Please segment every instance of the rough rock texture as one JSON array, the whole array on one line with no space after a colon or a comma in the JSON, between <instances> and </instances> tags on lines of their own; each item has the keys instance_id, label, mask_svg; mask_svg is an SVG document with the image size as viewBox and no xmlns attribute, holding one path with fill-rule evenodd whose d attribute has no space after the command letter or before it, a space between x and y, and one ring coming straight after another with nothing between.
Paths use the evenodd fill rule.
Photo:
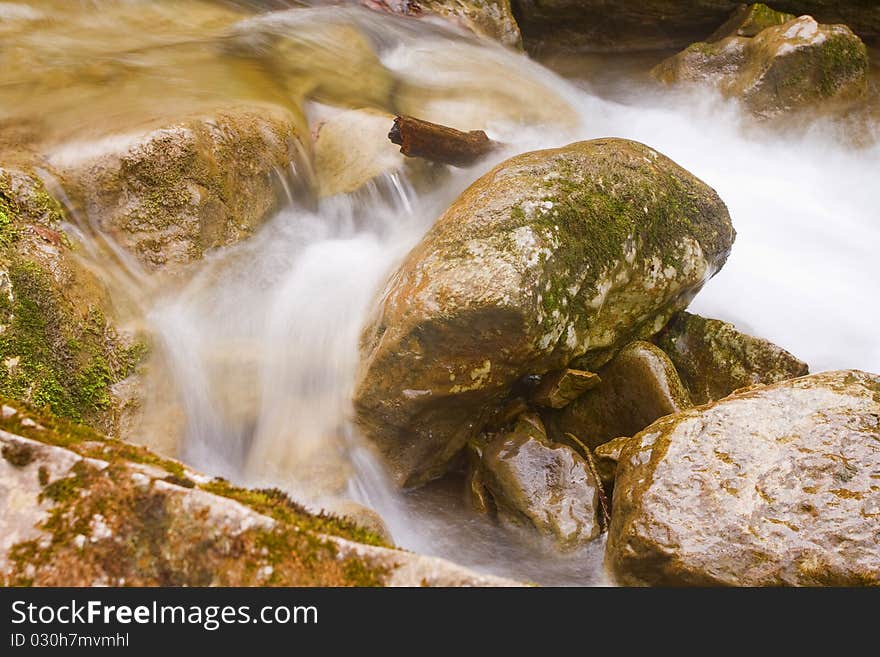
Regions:
<instances>
[{"instance_id":1,"label":"rough rock texture","mask_svg":"<svg viewBox=\"0 0 880 657\"><path fill-rule=\"evenodd\" d=\"M760 383L769 384L809 374L808 366L783 349L766 340L741 333L730 323L706 318L686 312L675 314L663 330L654 337L654 341L672 360L694 404L701 404L723 398L738 389Z\"/></svg>"},{"instance_id":2,"label":"rough rock texture","mask_svg":"<svg viewBox=\"0 0 880 657\"><path fill-rule=\"evenodd\" d=\"M506 46L518 49L522 49L522 39L519 28L512 12L510 0L362 0L362 4L369 7L407 16L439 16L463 27L478 35L494 39Z\"/></svg>"},{"instance_id":3,"label":"rough rock texture","mask_svg":"<svg viewBox=\"0 0 880 657\"><path fill-rule=\"evenodd\" d=\"M116 424L117 402L111 386L130 374L146 348L130 335L118 332L114 326L113 307L104 284L77 259L77 247L63 231L64 212L26 161L10 164L11 157L0 153L0 395L24 400L74 420L88 422L112 433Z\"/></svg>"},{"instance_id":4,"label":"rough rock texture","mask_svg":"<svg viewBox=\"0 0 880 657\"><path fill-rule=\"evenodd\" d=\"M705 42L713 42L732 36L753 37L766 28L783 24L796 18L794 15L777 11L760 2L748 5L742 5L734 11L730 18L709 37Z\"/></svg>"},{"instance_id":5,"label":"rough rock texture","mask_svg":"<svg viewBox=\"0 0 880 657\"><path fill-rule=\"evenodd\" d=\"M863 98L867 92L869 61L865 44L844 25L820 25L809 16L803 16L784 24L765 29L753 38L730 37L714 43L696 43L657 65L651 73L660 81L669 84L689 83L710 84L718 88L724 96L738 98L750 111L761 117L769 117L822 104L827 106L846 105Z\"/></svg>"},{"instance_id":6,"label":"rough rock texture","mask_svg":"<svg viewBox=\"0 0 880 657\"><path fill-rule=\"evenodd\" d=\"M541 534L553 538L562 548L573 548L591 541L601 533L601 527L598 515L600 485L587 462L575 451L566 445L550 443L538 416L528 414L521 417L512 431L498 435L482 448L480 480L491 496L492 503L502 522L529 527ZM477 491L477 501L482 500L483 494Z\"/></svg>"},{"instance_id":7,"label":"rough rock texture","mask_svg":"<svg viewBox=\"0 0 880 657\"><path fill-rule=\"evenodd\" d=\"M98 143L65 145L51 153L49 159L84 203L86 215L150 270L186 264L200 258L207 249L231 244L251 234L278 206L291 162L298 160L304 152L298 136L300 119L284 108L252 105L219 109L211 115L194 117L141 134L108 138Z\"/></svg>"},{"instance_id":8,"label":"rough rock texture","mask_svg":"<svg viewBox=\"0 0 880 657\"><path fill-rule=\"evenodd\" d=\"M579 368L591 370L608 361L621 346L657 332L674 312L683 308L706 281L723 265L735 237L725 205L713 190L667 158L644 145L618 138L575 143L563 148L522 154L506 161L475 182L449 208L386 284L362 337L360 369L354 397L359 425L383 452L398 483L411 486L442 473L451 457L481 430L488 416L522 376L559 369L579 357Z\"/></svg>"},{"instance_id":9,"label":"rough rock texture","mask_svg":"<svg viewBox=\"0 0 880 657\"><path fill-rule=\"evenodd\" d=\"M527 49L531 51L544 48L572 48L595 51L641 51L668 48L680 48L692 42L704 39L720 26L741 4L740 0L692 0L685 3L677 0L513 0L514 13L520 26ZM845 23L857 33L866 37L880 36L880 5L874 0L776 0L770 4L774 9L795 14L811 14L824 23Z\"/></svg>"},{"instance_id":10,"label":"rough rock texture","mask_svg":"<svg viewBox=\"0 0 880 657\"><path fill-rule=\"evenodd\" d=\"M67 586L118 585L226 585L423 586L515 585L508 580L478 575L441 559L421 556L384 547L377 536L336 517L311 515L278 490L247 490L194 472L132 444L106 440L83 428L44 418L33 419L29 413L4 404L0 432L0 584Z\"/></svg>"},{"instance_id":11,"label":"rough rock texture","mask_svg":"<svg viewBox=\"0 0 880 657\"><path fill-rule=\"evenodd\" d=\"M620 583L667 585L880 585L880 376L852 370L824 373L742 391L716 403L661 419L624 446L618 466L606 562Z\"/></svg>"},{"instance_id":12,"label":"rough rock texture","mask_svg":"<svg viewBox=\"0 0 880 657\"><path fill-rule=\"evenodd\" d=\"M599 372L601 383L566 407L553 425L559 429L552 434L571 433L591 448L621 436L632 436L662 416L690 408L693 404L671 361L658 347L646 342L634 342L625 348Z\"/></svg>"}]
</instances>

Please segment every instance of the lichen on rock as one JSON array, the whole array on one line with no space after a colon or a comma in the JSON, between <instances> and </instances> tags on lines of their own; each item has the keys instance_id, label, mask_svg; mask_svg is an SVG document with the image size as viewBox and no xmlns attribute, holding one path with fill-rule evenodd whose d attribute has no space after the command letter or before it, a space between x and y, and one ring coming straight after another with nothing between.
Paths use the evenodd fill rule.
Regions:
<instances>
[{"instance_id":1,"label":"lichen on rock","mask_svg":"<svg viewBox=\"0 0 880 657\"><path fill-rule=\"evenodd\" d=\"M694 403L701 404L723 398L738 389L761 383L770 384L808 374L810 367L787 351L766 340L740 332L732 324L682 311L674 316L663 330L652 339L669 356L676 368Z\"/></svg>"},{"instance_id":2,"label":"lichen on rock","mask_svg":"<svg viewBox=\"0 0 880 657\"><path fill-rule=\"evenodd\" d=\"M857 371L834 371L746 389L716 402L660 419L625 444L618 460L606 562L621 584L770 586L777 585L880 585L880 545L877 520L880 515L880 487L877 483L880 455L880 376Z\"/></svg>"},{"instance_id":3,"label":"lichen on rock","mask_svg":"<svg viewBox=\"0 0 880 657\"><path fill-rule=\"evenodd\" d=\"M724 96L737 98L756 116L766 118L789 112L822 106L830 108L846 107L864 98L868 88L869 60L865 44L846 25L820 25L811 16L802 16L782 24L766 28L753 37L731 36L712 43L698 42L657 65L652 72L655 78L667 84L695 83L715 86Z\"/></svg>"},{"instance_id":4,"label":"lichen on rock","mask_svg":"<svg viewBox=\"0 0 880 657\"><path fill-rule=\"evenodd\" d=\"M673 313L684 307L709 277L723 265L735 235L725 206L712 189L659 153L642 144L619 139L601 139L513 157L478 180L455 201L389 281L364 332L355 401L359 423L385 454L399 483L412 485L441 474L454 454L482 429L488 414L522 376L563 368L576 359L580 369L593 370L608 361L624 344L656 333Z\"/></svg>"}]
</instances>

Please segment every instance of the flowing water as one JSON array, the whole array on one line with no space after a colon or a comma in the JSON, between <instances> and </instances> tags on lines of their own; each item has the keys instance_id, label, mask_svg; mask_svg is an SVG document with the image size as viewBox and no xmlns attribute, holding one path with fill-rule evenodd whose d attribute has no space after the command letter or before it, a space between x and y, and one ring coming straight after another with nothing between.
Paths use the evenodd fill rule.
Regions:
<instances>
[{"instance_id":1,"label":"flowing water","mask_svg":"<svg viewBox=\"0 0 880 657\"><path fill-rule=\"evenodd\" d=\"M86 216L72 226L110 277L125 281L156 341L157 396L179 411L182 430L177 453L196 468L250 485L278 485L319 508L349 497L380 511L400 546L449 558L479 570L547 584L602 584L602 541L579 553L563 555L499 528L468 511L455 481L445 481L405 495L392 490L379 463L351 426L350 400L360 327L383 280L458 193L494 163L511 154L596 137L624 137L650 144L716 188L728 205L738 236L727 265L698 295L691 308L778 343L810 363L812 369L857 368L880 372L880 268L875 264L880 235L876 185L880 164L875 124L861 124L856 147L840 122L817 121L790 129L757 126L734 105L705 92L669 92L648 84L640 60L554 62L565 77L514 53L426 21L401 20L354 7L322 7L254 17L260 3L95 1L0 3L0 36L19 35L0 50L29 74L0 73L0 123L13 138L50 152L102 138L125 126L145 124L231 98L268 100L301 106L311 126L329 105L406 111L461 128L482 128L508 146L491 161L455 172L428 191L402 173L384 175L356 193L315 199L297 195L251 239L210 254L183 283L147 274L125 254L107 255L114 243ZM230 54L268 32L290 39L292 51L270 68L250 66ZM339 26L365 36L378 56L357 58L351 40L339 38ZM375 88L393 78L397 93L391 108L375 98Z\"/></svg>"}]
</instances>

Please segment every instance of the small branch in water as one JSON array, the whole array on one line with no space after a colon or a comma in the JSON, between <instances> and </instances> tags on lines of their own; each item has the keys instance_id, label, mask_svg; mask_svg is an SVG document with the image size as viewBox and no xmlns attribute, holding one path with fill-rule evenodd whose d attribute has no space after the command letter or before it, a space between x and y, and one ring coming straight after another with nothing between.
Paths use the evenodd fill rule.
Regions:
<instances>
[{"instance_id":1,"label":"small branch in water","mask_svg":"<svg viewBox=\"0 0 880 657\"><path fill-rule=\"evenodd\" d=\"M489 138L483 130L475 130L466 132L406 116L397 116L388 136L392 143L401 146L400 152L409 157L415 157L459 167L471 166L501 145Z\"/></svg>"}]
</instances>

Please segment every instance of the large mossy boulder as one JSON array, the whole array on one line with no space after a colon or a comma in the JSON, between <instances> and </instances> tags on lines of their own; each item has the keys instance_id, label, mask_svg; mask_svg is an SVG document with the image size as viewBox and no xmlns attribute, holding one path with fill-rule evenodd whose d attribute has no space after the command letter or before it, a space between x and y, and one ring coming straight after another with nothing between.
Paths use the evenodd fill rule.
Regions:
<instances>
[{"instance_id":1,"label":"large mossy boulder","mask_svg":"<svg viewBox=\"0 0 880 657\"><path fill-rule=\"evenodd\" d=\"M449 586L516 585L509 580L480 575L446 561L389 548L375 532L333 515L310 513L278 489L244 489L201 474L130 443L110 440L81 426L31 412L18 403L0 402L0 586L379 586Z\"/></svg>"},{"instance_id":2,"label":"large mossy boulder","mask_svg":"<svg viewBox=\"0 0 880 657\"><path fill-rule=\"evenodd\" d=\"M822 106L833 107L846 106L864 97L867 92L869 62L866 45L845 25L820 25L810 16L803 16L780 25L766 28L753 37L732 36L712 43L698 42L657 65L651 73L660 81L669 84L705 84L717 88L724 96L736 98L751 112L760 117L772 117L781 113Z\"/></svg>"},{"instance_id":3,"label":"large mossy boulder","mask_svg":"<svg viewBox=\"0 0 880 657\"><path fill-rule=\"evenodd\" d=\"M130 334L116 330L115 308L107 288L97 275L83 265L79 246L64 233L65 212L50 194L27 159L3 153L0 157L0 396L24 400L62 416L96 426L115 434L121 400L116 397L113 386L130 374L144 351L144 346Z\"/></svg>"},{"instance_id":4,"label":"large mossy boulder","mask_svg":"<svg viewBox=\"0 0 880 657\"><path fill-rule=\"evenodd\" d=\"M476 496L477 506L486 505L493 509L502 523L524 527L553 540L563 549L576 548L594 539L602 532L598 511L601 485L589 463L570 446L549 441L541 420L534 414L524 414L509 432L500 433L479 447L480 459L476 476L470 479L471 494Z\"/></svg>"},{"instance_id":5,"label":"large mossy boulder","mask_svg":"<svg viewBox=\"0 0 880 657\"><path fill-rule=\"evenodd\" d=\"M729 323L684 312L675 314L665 328L652 339L669 357L677 370L694 403L701 404L723 398L738 389L757 384L770 384L806 375L809 371L808 365L780 347L766 340L742 333Z\"/></svg>"},{"instance_id":6,"label":"large mossy boulder","mask_svg":"<svg viewBox=\"0 0 880 657\"><path fill-rule=\"evenodd\" d=\"M729 18L742 4L740 0L695 0L687 2L671 2L667 0L513 0L513 7L528 50L571 48L590 51L641 51L683 47L689 43L704 40ZM808 14L825 23L845 23L863 37L880 37L880 5L874 0L776 0L770 3L772 9L797 15Z\"/></svg>"},{"instance_id":7,"label":"large mossy boulder","mask_svg":"<svg viewBox=\"0 0 880 657\"><path fill-rule=\"evenodd\" d=\"M748 389L717 402L659 420L625 445L618 460L606 562L620 583L663 585L880 585L880 489L877 478L880 467L880 376L854 371L835 371Z\"/></svg>"},{"instance_id":8,"label":"large mossy boulder","mask_svg":"<svg viewBox=\"0 0 880 657\"><path fill-rule=\"evenodd\" d=\"M600 139L512 157L479 179L452 204L389 280L362 335L360 367L354 397L358 423L385 456L398 483L410 486L442 474L451 458L482 429L487 417L521 377L561 369L577 358L581 369L596 370L627 343L657 333L673 313L683 308L725 261L735 236L727 210L715 191L664 156L645 145L621 139Z\"/></svg>"},{"instance_id":9,"label":"large mossy boulder","mask_svg":"<svg viewBox=\"0 0 880 657\"><path fill-rule=\"evenodd\" d=\"M303 159L306 149L300 139L304 125L302 117L280 106L255 104L227 107L202 115L182 119L142 132L110 136L92 143L73 143L53 148L47 155L74 197L81 199L85 215L149 270L167 269L197 261L210 248L228 245L250 235L279 205L291 164Z\"/></svg>"},{"instance_id":10,"label":"large mossy boulder","mask_svg":"<svg viewBox=\"0 0 880 657\"><path fill-rule=\"evenodd\" d=\"M659 418L692 407L692 402L671 360L655 345L641 341L625 346L599 373L600 383L567 406L551 422L555 436L571 433L591 449L615 438L634 435Z\"/></svg>"},{"instance_id":11,"label":"large mossy boulder","mask_svg":"<svg viewBox=\"0 0 880 657\"><path fill-rule=\"evenodd\" d=\"M783 12L777 11L762 3L756 3L748 5L742 5L734 11L728 20L704 41L713 42L732 36L747 37L753 37L765 29L786 23L796 18L796 16Z\"/></svg>"}]
</instances>

